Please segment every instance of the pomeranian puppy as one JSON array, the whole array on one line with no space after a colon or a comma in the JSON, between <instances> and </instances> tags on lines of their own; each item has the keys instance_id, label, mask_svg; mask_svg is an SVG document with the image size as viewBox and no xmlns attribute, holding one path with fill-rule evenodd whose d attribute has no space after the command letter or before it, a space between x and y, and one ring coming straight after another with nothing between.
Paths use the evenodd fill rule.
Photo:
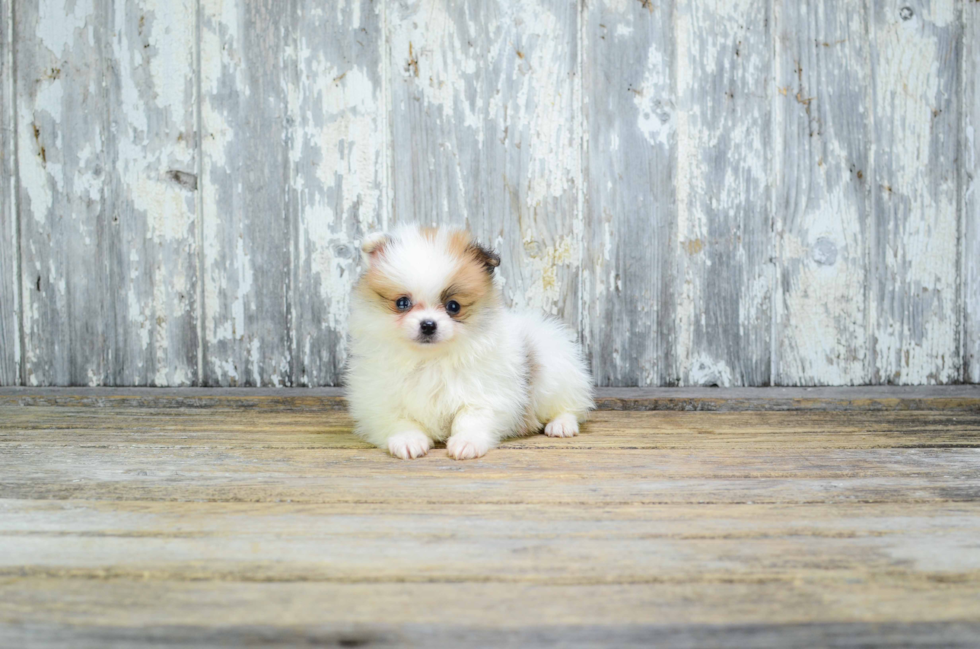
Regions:
<instances>
[{"instance_id":1,"label":"pomeranian puppy","mask_svg":"<svg viewBox=\"0 0 980 649\"><path fill-rule=\"evenodd\" d=\"M592 382L578 347L561 323L539 316L514 314L505 309L495 275L500 256L472 241L467 231L404 227L392 233L372 235L362 246L366 269L354 291L351 313L351 344L346 393L359 436L402 459L423 457L437 441L445 440L448 456L460 460L482 457L504 438L541 432L553 437L574 437L593 406Z\"/></svg>"}]
</instances>

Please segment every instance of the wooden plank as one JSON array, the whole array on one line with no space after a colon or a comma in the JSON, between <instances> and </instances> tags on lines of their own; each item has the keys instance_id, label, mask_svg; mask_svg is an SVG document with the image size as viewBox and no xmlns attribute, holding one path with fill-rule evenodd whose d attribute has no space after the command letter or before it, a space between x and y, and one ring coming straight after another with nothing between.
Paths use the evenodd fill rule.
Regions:
<instances>
[{"instance_id":1,"label":"wooden plank","mask_svg":"<svg viewBox=\"0 0 980 649\"><path fill-rule=\"evenodd\" d=\"M971 647L980 629L980 624L956 620L947 622L886 622L808 623L771 625L738 623L726 624L671 624L666 613L657 613L663 624L640 623L608 626L604 624L532 625L488 629L474 621L474 626L440 624L316 623L301 626L247 625L217 629L207 626L142 625L138 628L82 625L72 626L43 622L0 627L0 639L11 646L69 646L85 648L159 646L161 641L188 646L220 646L223 642L236 646L276 645L432 647L436 646L525 647L565 647L578 648L606 646L627 647L693 647L708 646L726 649L750 647L870 646ZM465 603L477 609L484 605L498 610L521 607L515 599L478 593ZM310 589L302 594L317 601L346 601L360 593L343 591L338 593ZM520 591L519 595L537 600L568 596L581 600L585 591L568 593L549 590ZM416 602L452 597L449 591L428 589L411 593ZM279 594L258 589L252 599ZM387 599L379 604L391 606L409 598L403 596L394 601ZM774 590L759 596L779 598L782 594ZM532 611L542 618L546 613L535 607ZM725 596L736 597L740 594L725 592ZM187 596L181 590L174 596Z\"/></svg>"},{"instance_id":2,"label":"wooden plank","mask_svg":"<svg viewBox=\"0 0 980 649\"><path fill-rule=\"evenodd\" d=\"M675 163L677 150L675 80L673 73L672 2L596 2L587 4L583 34L584 111L587 125L586 204L588 225L582 271L583 296L582 327L589 349L594 379L600 385L669 385L678 383L673 343L675 332L672 254L676 231Z\"/></svg>"},{"instance_id":3,"label":"wooden plank","mask_svg":"<svg viewBox=\"0 0 980 649\"><path fill-rule=\"evenodd\" d=\"M459 507L475 504L509 504L607 506L619 504L713 504L928 503L971 502L980 497L980 476L976 471L977 448L929 448L932 436L926 434L919 448L845 448L787 449L784 441L756 435L728 439L726 448L701 449L679 444L680 448L551 448L534 451L518 447L497 449L480 462L456 463L439 450L410 465L396 462L379 449L318 447L296 448L210 447L173 444L138 446L100 444L96 434L81 444L68 446L12 444L5 448L0 493L7 499L337 503L387 503L393 507L422 503ZM730 450L734 444L762 443L759 450Z\"/></svg>"},{"instance_id":4,"label":"wooden plank","mask_svg":"<svg viewBox=\"0 0 980 649\"><path fill-rule=\"evenodd\" d=\"M963 202L961 215L963 227L961 235L963 239L960 250L963 285L961 291L965 317L963 325L964 349L964 381L980 384L980 253L980 156L980 81L976 72L980 67L980 2L963 2L963 63L961 70L963 84L961 104L963 115L961 136L962 148L960 155L961 165L961 191Z\"/></svg>"},{"instance_id":5,"label":"wooden plank","mask_svg":"<svg viewBox=\"0 0 980 649\"><path fill-rule=\"evenodd\" d=\"M870 381L866 309L867 263L867 235L870 217L871 80L867 39L868 17L864 9L849 2L799 2L785 0L775 3L775 84L773 161L777 274L773 320L773 383L783 385L863 385Z\"/></svg>"},{"instance_id":6,"label":"wooden plank","mask_svg":"<svg viewBox=\"0 0 980 649\"><path fill-rule=\"evenodd\" d=\"M972 647L980 627L975 618L975 585L913 586L886 582L873 585L843 584L835 590L804 581L796 583L606 586L573 587L501 584L391 584L387 585L159 582L152 589L142 580L13 580L0 586L0 638L17 647L27 642L89 647L183 645L194 646L235 645L393 646L650 647L843 646L858 645Z\"/></svg>"},{"instance_id":7,"label":"wooden plank","mask_svg":"<svg viewBox=\"0 0 980 649\"><path fill-rule=\"evenodd\" d=\"M599 388L595 396L599 410L752 412L757 411L851 411L940 410L951 412L980 412L980 385L955 385L951 386L866 386L846 388L651 388ZM160 408L232 408L322 411L347 409L340 388L293 389L285 388L153 388L0 388L0 405L39 406L92 406L100 408L133 407Z\"/></svg>"},{"instance_id":8,"label":"wooden plank","mask_svg":"<svg viewBox=\"0 0 980 649\"><path fill-rule=\"evenodd\" d=\"M980 528L980 511L976 503L949 505L837 505L800 508L756 505L735 508L715 505L592 508L479 505L466 510L421 504L394 511L382 505L337 506L282 504L3 501L0 525L0 577L190 580L363 583L468 582L560 585L790 581L805 577L835 582L859 572L866 580L905 578L910 581L974 581L980 577L980 561L972 548Z\"/></svg>"},{"instance_id":9,"label":"wooden plank","mask_svg":"<svg viewBox=\"0 0 980 649\"><path fill-rule=\"evenodd\" d=\"M832 412L639 412L595 412L578 437L558 440L539 435L507 440L503 448L544 450L603 449L679 449L715 453L739 444L767 450L781 445L798 449L962 448L980 447L980 416L976 413L928 412L850 412L845 414ZM148 407L104 409L62 406L58 407L1 407L0 440L8 450L17 447L29 449L51 446L71 447L217 449L231 448L313 450L333 448L362 449L373 448L352 435L353 422L346 413L323 411L289 411L228 408L188 409L153 409Z\"/></svg>"},{"instance_id":10,"label":"wooden plank","mask_svg":"<svg viewBox=\"0 0 980 649\"><path fill-rule=\"evenodd\" d=\"M265 409L254 405L236 408L67 408L7 406L0 408L0 640L7 644L135 645L232 643L441 644L602 645L615 637L620 645L815 645L862 641L968 646L979 630L980 564L974 548L980 528L980 412L597 412L576 439L513 439L481 460L460 464L438 450L415 462L396 461L354 439L346 412Z\"/></svg>"},{"instance_id":11,"label":"wooden plank","mask_svg":"<svg viewBox=\"0 0 980 649\"><path fill-rule=\"evenodd\" d=\"M959 323L954 305L957 301L957 155L960 36L957 3L953 0L876 0L873 4L873 26L871 39L875 136L873 197L874 209L870 248L872 254L871 317L870 331L875 340L875 382L907 384L946 383L960 379Z\"/></svg>"},{"instance_id":12,"label":"wooden plank","mask_svg":"<svg viewBox=\"0 0 980 649\"><path fill-rule=\"evenodd\" d=\"M236 385L251 386L292 384L289 306L291 230L289 217L285 209L289 184L289 162L286 91L289 74L283 63L290 14L276 1L201 0L201 111L202 149L201 206L204 285L204 384L221 386Z\"/></svg>"},{"instance_id":13,"label":"wooden plank","mask_svg":"<svg viewBox=\"0 0 980 649\"><path fill-rule=\"evenodd\" d=\"M24 382L29 385L100 385L107 382L111 361L105 348L112 321L106 296L115 295L107 282L110 228L103 186L106 174L107 103L103 89L106 46L107 5L103 2L73 3L70 7L57 0L16 1L15 57L17 62L17 157L19 177L18 202L20 221L24 343Z\"/></svg>"},{"instance_id":14,"label":"wooden plank","mask_svg":"<svg viewBox=\"0 0 980 649\"><path fill-rule=\"evenodd\" d=\"M497 249L503 261L499 271L508 304L549 312L577 328L579 301L579 240L583 221L578 201L581 188L578 59L578 12L575 5L557 0L543 0L514 4L503 0L455 5L433 0L403 0L388 3L390 191L394 219L400 222L434 223L468 227L479 240Z\"/></svg>"},{"instance_id":15,"label":"wooden plank","mask_svg":"<svg viewBox=\"0 0 980 649\"><path fill-rule=\"evenodd\" d=\"M130 0L110 5L106 99L110 107L106 156L109 173L106 188L106 212L111 214L108 281L114 297L105 311L110 359L105 382L114 385L198 385L198 295L197 194L198 189L196 56L197 14L195 1Z\"/></svg>"},{"instance_id":16,"label":"wooden plank","mask_svg":"<svg viewBox=\"0 0 980 649\"><path fill-rule=\"evenodd\" d=\"M383 3L366 0L347 0L333 4L333 10L326 10L321 2L306 0L295 3L291 20L291 44L284 60L295 76L290 81L290 217L293 221L291 308L293 379L294 385L340 385L346 354L347 322L350 291L359 271L361 236L386 227L384 192L386 154L384 72Z\"/></svg>"},{"instance_id":17,"label":"wooden plank","mask_svg":"<svg viewBox=\"0 0 980 649\"><path fill-rule=\"evenodd\" d=\"M20 263L18 251L19 235L18 225L16 167L16 113L13 59L13 0L0 0L0 111L0 207L0 386L21 385L21 352L20 323L21 313L20 290Z\"/></svg>"},{"instance_id":18,"label":"wooden plank","mask_svg":"<svg viewBox=\"0 0 980 649\"><path fill-rule=\"evenodd\" d=\"M485 101L482 72L485 62L482 5L446 3L439 0L392 0L386 4L386 33L388 53L389 138L388 151L390 170L389 189L393 218L400 222L465 225L485 219L487 205L484 194L481 147Z\"/></svg>"},{"instance_id":19,"label":"wooden plank","mask_svg":"<svg viewBox=\"0 0 980 649\"><path fill-rule=\"evenodd\" d=\"M768 2L757 0L694 2L682 0L675 5L674 28L677 85L677 240L674 251L676 305L675 372L682 385L766 385L770 383L770 348L772 272L770 173L767 154L770 149L771 40Z\"/></svg>"},{"instance_id":20,"label":"wooden plank","mask_svg":"<svg viewBox=\"0 0 980 649\"><path fill-rule=\"evenodd\" d=\"M475 96L483 102L478 111L481 164L469 181L482 184L477 195L483 206L469 214L468 225L478 238L499 250L505 301L515 307L556 315L577 331L580 306L579 279L583 217L579 202L581 188L581 107L579 68L579 5L562 0L538 0L516 3L505 0L490 0L469 16L480 28L472 45L485 55L475 79L482 84Z\"/></svg>"}]
</instances>

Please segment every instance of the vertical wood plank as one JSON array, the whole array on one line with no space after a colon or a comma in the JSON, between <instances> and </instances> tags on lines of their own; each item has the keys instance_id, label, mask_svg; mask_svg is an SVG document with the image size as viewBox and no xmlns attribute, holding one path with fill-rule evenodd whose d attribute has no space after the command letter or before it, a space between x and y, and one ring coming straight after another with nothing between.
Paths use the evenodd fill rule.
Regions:
<instances>
[{"instance_id":1,"label":"vertical wood plank","mask_svg":"<svg viewBox=\"0 0 980 649\"><path fill-rule=\"evenodd\" d=\"M774 306L773 383L783 385L836 385L863 384L870 380L866 322L867 232L869 221L871 169L868 162L871 144L870 102L871 90L867 13L862 4L846 1L815 1L777 0L775 7L775 72L773 174L775 188L775 223L777 271Z\"/></svg>"},{"instance_id":2,"label":"vertical wood plank","mask_svg":"<svg viewBox=\"0 0 980 649\"><path fill-rule=\"evenodd\" d=\"M24 375L28 385L96 385L105 383L108 375L107 331L111 318L105 309L108 290L108 237L103 186L106 170L106 106L102 63L105 43L106 5L99 1L66 4L60 0L23 0L16 2L15 54L17 63L17 140L24 336Z\"/></svg>"},{"instance_id":3,"label":"vertical wood plank","mask_svg":"<svg viewBox=\"0 0 980 649\"><path fill-rule=\"evenodd\" d=\"M473 219L481 223L486 216L485 185L481 173L485 102L482 71L485 59L483 32L484 2L448 3L441 0L386 0L390 115L390 188L393 218L400 222L468 225Z\"/></svg>"},{"instance_id":4,"label":"vertical wood plank","mask_svg":"<svg viewBox=\"0 0 980 649\"><path fill-rule=\"evenodd\" d=\"M578 206L581 183L578 59L578 10L574 4L557 0L513 3L496 0L455 4L434 0L392 0L387 7L389 73L391 189L394 220L467 226L477 237L501 252L505 296L511 305L542 310L562 317L574 326L579 316L578 269L583 220Z\"/></svg>"},{"instance_id":5,"label":"vertical wood plank","mask_svg":"<svg viewBox=\"0 0 980 649\"><path fill-rule=\"evenodd\" d=\"M677 240L674 247L676 294L676 373L683 385L767 385L770 381L771 280L771 201L769 187L770 63L769 4L764 0L678 0L674 23L676 44L678 97Z\"/></svg>"},{"instance_id":6,"label":"vertical wood plank","mask_svg":"<svg viewBox=\"0 0 980 649\"><path fill-rule=\"evenodd\" d=\"M384 75L383 1L345 0L326 5L316 0L296 0L286 61L294 76L290 81L290 210L293 221L293 278L291 298L293 337L293 378L296 385L335 385L340 382L345 361L349 297L360 263L359 241L364 233L381 229L386 225L384 195L386 149Z\"/></svg>"},{"instance_id":7,"label":"vertical wood plank","mask_svg":"<svg viewBox=\"0 0 980 649\"><path fill-rule=\"evenodd\" d=\"M673 347L675 298L670 267L676 233L675 183L676 145L676 108L672 37L672 1L587 3L584 33L584 109L587 123L586 210L589 225L582 268L583 298L583 330L589 347L594 378L601 385L667 385L675 383Z\"/></svg>"},{"instance_id":8,"label":"vertical wood plank","mask_svg":"<svg viewBox=\"0 0 980 649\"><path fill-rule=\"evenodd\" d=\"M963 82L962 106L963 114L961 140L961 192L964 198L961 215L963 240L961 244L963 283L961 291L964 313L964 381L980 384L980 2L964 2L963 12L964 26L964 53L961 71Z\"/></svg>"},{"instance_id":9,"label":"vertical wood plank","mask_svg":"<svg viewBox=\"0 0 980 649\"><path fill-rule=\"evenodd\" d=\"M490 0L475 22L483 27L475 44L486 56L481 66L483 104L479 118L484 129L477 144L482 147L482 164L471 180L485 186L485 205L471 214L469 224L476 236L497 248L502 257L501 273L505 298L514 308L541 311L558 316L577 330L579 317L579 270L584 226L578 198L581 188L581 82L579 76L579 3L562 0L532 0L516 3L505 0Z\"/></svg>"},{"instance_id":10,"label":"vertical wood plank","mask_svg":"<svg viewBox=\"0 0 980 649\"><path fill-rule=\"evenodd\" d=\"M960 378L957 293L957 214L958 77L960 29L956 0L875 0L872 42L875 139L874 218L871 244L873 273L871 327L875 340L876 382L905 384L946 383Z\"/></svg>"},{"instance_id":11,"label":"vertical wood plank","mask_svg":"<svg viewBox=\"0 0 980 649\"><path fill-rule=\"evenodd\" d=\"M112 358L106 382L116 385L189 385L198 384L197 251L196 62L197 14L195 0L120 0L113 3L108 51L106 89L110 125L107 141L108 171L106 210L111 215L109 249L111 296L106 311Z\"/></svg>"},{"instance_id":12,"label":"vertical wood plank","mask_svg":"<svg viewBox=\"0 0 980 649\"><path fill-rule=\"evenodd\" d=\"M0 386L11 386L20 384L20 324L19 261L17 252L18 232L16 198L15 130L15 96L13 58L13 0L0 0L0 179L2 183L0 187Z\"/></svg>"},{"instance_id":13,"label":"vertical wood plank","mask_svg":"<svg viewBox=\"0 0 980 649\"><path fill-rule=\"evenodd\" d=\"M201 0L201 64L202 192L204 299L204 382L209 385L291 385L290 328L288 308L291 239L287 209L287 187L289 171L286 92L289 75L283 64L285 40L290 12L275 0Z\"/></svg>"}]
</instances>

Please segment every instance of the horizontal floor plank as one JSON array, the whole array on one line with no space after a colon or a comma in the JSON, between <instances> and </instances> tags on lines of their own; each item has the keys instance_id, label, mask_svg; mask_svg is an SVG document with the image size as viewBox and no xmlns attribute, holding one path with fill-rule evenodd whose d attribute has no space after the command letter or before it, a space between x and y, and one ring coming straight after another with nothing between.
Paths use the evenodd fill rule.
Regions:
<instances>
[{"instance_id":1,"label":"horizontal floor plank","mask_svg":"<svg viewBox=\"0 0 980 649\"><path fill-rule=\"evenodd\" d=\"M25 407L0 398L0 416L0 645L102 646L323 644L344 646L539 645L816 646L833 643L968 646L980 628L980 410L813 409L797 412L723 406L720 412L666 410L598 411L576 439L553 440L540 435L508 441L480 461L452 462L441 447L419 461L399 461L356 439L339 396L327 394L305 401L279 396L202 397L204 406L180 396L141 402L128 396L108 407L84 399L53 407L61 394Z\"/></svg>"},{"instance_id":2,"label":"horizontal floor plank","mask_svg":"<svg viewBox=\"0 0 980 649\"><path fill-rule=\"evenodd\" d=\"M596 401L600 409L619 410L786 411L815 410L844 411L877 410L939 410L980 411L980 385L949 385L945 386L864 386L840 388L828 387L708 388L597 388ZM30 406L58 406L180 408L234 407L238 408L313 411L345 409L343 390L338 388L47 388L0 387L0 404Z\"/></svg>"},{"instance_id":3,"label":"horizontal floor plank","mask_svg":"<svg viewBox=\"0 0 980 649\"><path fill-rule=\"evenodd\" d=\"M868 646L974 648L980 631L980 623L957 621L929 622L889 622L757 624L711 624L551 625L531 625L520 627L461 626L455 623L358 624L336 623L279 626L248 624L233 626L151 626L133 627L32 624L0 626L0 644L7 646L70 646L76 649L107 649L168 646L197 647L314 646L321 647L563 647L569 648L638 647L714 647L720 649L743 649L747 647L864 647Z\"/></svg>"},{"instance_id":4,"label":"horizontal floor plank","mask_svg":"<svg viewBox=\"0 0 980 649\"><path fill-rule=\"evenodd\" d=\"M555 449L539 454L520 449L498 449L481 460L459 463L438 451L409 463L393 460L376 449L304 449L91 447L6 448L0 460L0 498L275 502L285 500L301 502L478 503L739 503L744 502L791 503L858 501L891 502L954 501L974 499L980 494L980 449L758 450L741 448L708 452L638 449Z\"/></svg>"},{"instance_id":5,"label":"horizontal floor plank","mask_svg":"<svg viewBox=\"0 0 980 649\"><path fill-rule=\"evenodd\" d=\"M517 449L629 448L634 449L726 449L735 445L756 447L841 448L980 447L980 413L920 411L900 412L815 412L795 413L773 412L601 412L594 412L579 436L569 439L554 439L539 435L508 440L503 447ZM317 449L337 448L358 449L371 447L352 435L352 422L346 413L275 412L232 409L121 409L105 410L80 407L43 407L25 408L0 406L0 445L127 446L294 448Z\"/></svg>"},{"instance_id":6,"label":"horizontal floor plank","mask_svg":"<svg viewBox=\"0 0 980 649\"><path fill-rule=\"evenodd\" d=\"M976 583L909 583L904 578L864 580L860 578L833 584L802 579L794 582L671 584L628 584L569 586L503 583L458 583L342 584L323 582L287 583L255 583L208 581L147 581L136 579L7 578L0 579L0 624L103 626L134 628L160 625L228 628L271 627L271 631L342 625L443 625L509 629L549 625L628 625L765 624L771 628L786 624L904 622L976 622L976 603L980 593Z\"/></svg>"},{"instance_id":7,"label":"horizontal floor plank","mask_svg":"<svg viewBox=\"0 0 980 649\"><path fill-rule=\"evenodd\" d=\"M844 581L857 575L867 580L903 578L917 582L980 582L980 557L975 546L980 534L980 504L877 506L866 505L784 506L631 506L588 511L564 505L551 508L483 506L462 508L415 505L394 510L385 506L331 506L285 503L250 506L207 503L141 503L20 501L0 500L0 577L132 578L136 579L364 583L399 582L526 582L548 584L791 582L801 580Z\"/></svg>"}]
</instances>

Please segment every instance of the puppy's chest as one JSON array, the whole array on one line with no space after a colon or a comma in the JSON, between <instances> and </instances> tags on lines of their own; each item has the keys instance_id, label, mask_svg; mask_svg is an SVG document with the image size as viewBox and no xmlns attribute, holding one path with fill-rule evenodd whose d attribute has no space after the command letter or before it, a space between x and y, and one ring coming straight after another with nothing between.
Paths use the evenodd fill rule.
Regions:
<instances>
[{"instance_id":1,"label":"puppy's chest","mask_svg":"<svg viewBox=\"0 0 980 649\"><path fill-rule=\"evenodd\" d=\"M425 426L431 434L441 433L447 437L450 432L452 421L458 411L465 406L481 401L480 382L466 373L436 366L420 368L406 376L402 385L400 406L407 416Z\"/></svg>"}]
</instances>

